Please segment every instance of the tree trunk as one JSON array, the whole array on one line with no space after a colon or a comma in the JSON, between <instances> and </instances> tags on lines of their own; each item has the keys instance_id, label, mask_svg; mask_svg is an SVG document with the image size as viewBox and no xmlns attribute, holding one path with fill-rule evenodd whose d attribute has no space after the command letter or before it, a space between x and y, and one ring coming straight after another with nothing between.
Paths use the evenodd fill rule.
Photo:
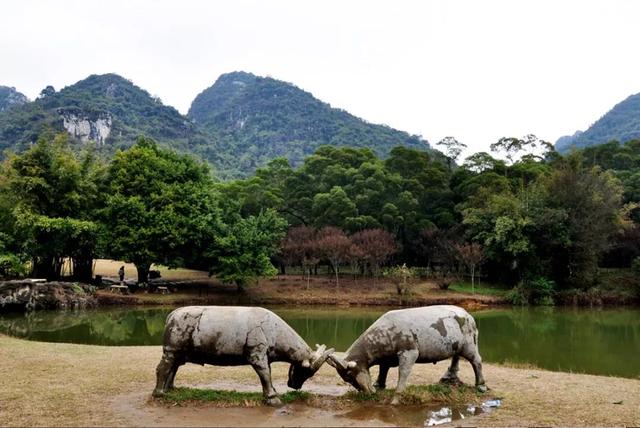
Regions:
<instances>
[{"instance_id":1,"label":"tree trunk","mask_svg":"<svg viewBox=\"0 0 640 428\"><path fill-rule=\"evenodd\" d=\"M148 281L148 277L151 264L149 263L139 263L141 264L136 263L135 265L138 273L138 284L147 283Z\"/></svg>"},{"instance_id":2,"label":"tree trunk","mask_svg":"<svg viewBox=\"0 0 640 428\"><path fill-rule=\"evenodd\" d=\"M339 286L339 278L338 267L337 265L335 266L334 267L336 282L336 288L340 287Z\"/></svg>"},{"instance_id":3,"label":"tree trunk","mask_svg":"<svg viewBox=\"0 0 640 428\"><path fill-rule=\"evenodd\" d=\"M90 257L78 257L72 258L73 268L73 279L82 282L89 283L92 281L93 267L93 259Z\"/></svg>"},{"instance_id":4,"label":"tree trunk","mask_svg":"<svg viewBox=\"0 0 640 428\"><path fill-rule=\"evenodd\" d=\"M474 295L475 293L475 265L472 265L471 267L471 271L472 287L472 291Z\"/></svg>"},{"instance_id":5,"label":"tree trunk","mask_svg":"<svg viewBox=\"0 0 640 428\"><path fill-rule=\"evenodd\" d=\"M62 266L64 259L60 257L47 257L43 259L34 259L33 261L32 276L39 278L44 278L50 281L56 281L60 279Z\"/></svg>"}]
</instances>

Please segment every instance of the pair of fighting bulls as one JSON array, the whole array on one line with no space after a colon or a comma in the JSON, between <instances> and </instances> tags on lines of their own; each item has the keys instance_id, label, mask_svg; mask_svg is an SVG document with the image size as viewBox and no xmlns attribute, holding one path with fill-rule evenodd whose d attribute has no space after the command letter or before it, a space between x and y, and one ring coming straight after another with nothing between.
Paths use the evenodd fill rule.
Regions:
<instances>
[{"instance_id":1,"label":"pair of fighting bulls","mask_svg":"<svg viewBox=\"0 0 640 428\"><path fill-rule=\"evenodd\" d=\"M375 392L369 373L370 366L380 365L376 387L384 388L389 367L400 367L396 395L404 391L413 363L433 363L452 357L451 364L441 381L456 382L459 358L463 357L473 365L476 387L482 391L486 390L478 347L478 333L475 321L464 309L455 306L443 305L390 311L383 315L360 336L347 351L344 360L332 354L334 350L318 345L315 351L284 321L271 311L256 307L195 306L176 309L167 318L164 336L163 357L157 368L157 383L153 395L161 395L172 388L177 369L186 362L217 365L251 365L259 376L265 398L269 404L278 405L280 401L272 384L270 363L278 361L291 363L287 385L298 390L308 378L312 377L325 361L335 368L341 377L360 391Z\"/></svg>"}]
</instances>

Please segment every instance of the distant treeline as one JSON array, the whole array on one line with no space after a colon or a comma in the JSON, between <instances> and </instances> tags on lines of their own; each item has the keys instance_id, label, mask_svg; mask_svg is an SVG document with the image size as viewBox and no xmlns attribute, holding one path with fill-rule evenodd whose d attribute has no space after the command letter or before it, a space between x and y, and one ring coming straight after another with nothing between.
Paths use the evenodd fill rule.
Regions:
<instances>
[{"instance_id":1,"label":"distant treeline","mask_svg":"<svg viewBox=\"0 0 640 428\"><path fill-rule=\"evenodd\" d=\"M376 275L383 265L423 266L443 275L460 268L473 274L480 268L486 278L518 287L525 299L567 288L586 289L598 285L600 267L630 267L640 257L640 208L640 141L614 142L561 156L548 144L530 135L523 138L504 138L491 146L493 154L480 151L457 164L463 145L450 137L439 143L444 153L396 147L385 160L366 149L321 147L294 170L285 159L275 159L250 178L218 183L205 163L160 147L142 136L134 147L116 153L108 164L96 158L89 147L78 155L67 146L64 135L44 138L23 154L8 156L0 171L0 275L30 274L58 278L63 259L72 258L77 279L89 280L93 258L107 257L135 263L143 282L152 263L208 269L226 282L235 282L240 288L262 276L276 274L275 266L299 266L309 273L319 264L330 265L335 275L344 265L363 275Z\"/></svg>"}]
</instances>

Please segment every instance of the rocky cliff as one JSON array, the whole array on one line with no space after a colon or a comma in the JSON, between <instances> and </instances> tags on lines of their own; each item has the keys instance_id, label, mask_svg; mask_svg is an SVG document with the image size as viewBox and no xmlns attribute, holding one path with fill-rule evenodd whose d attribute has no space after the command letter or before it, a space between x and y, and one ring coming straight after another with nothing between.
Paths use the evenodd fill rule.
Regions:
<instances>
[{"instance_id":1,"label":"rocky cliff","mask_svg":"<svg viewBox=\"0 0 640 428\"><path fill-rule=\"evenodd\" d=\"M90 141L94 141L99 145L104 145L112 130L113 120L111 114L107 112L90 112L77 108L58 108L57 113L63 118L63 127L70 135L84 143Z\"/></svg>"}]
</instances>

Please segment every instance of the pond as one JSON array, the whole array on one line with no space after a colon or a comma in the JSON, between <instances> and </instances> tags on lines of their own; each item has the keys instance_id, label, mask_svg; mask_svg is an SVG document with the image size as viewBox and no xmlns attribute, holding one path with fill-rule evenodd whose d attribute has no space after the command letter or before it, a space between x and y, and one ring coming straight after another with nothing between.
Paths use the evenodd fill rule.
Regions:
<instances>
[{"instance_id":1,"label":"pond","mask_svg":"<svg viewBox=\"0 0 640 428\"><path fill-rule=\"evenodd\" d=\"M551 370L639 378L640 372L640 309L596 309L526 308L495 309L472 312L480 331L480 352L485 362L527 364ZM165 318L172 309L166 308L141 309L135 308L113 309L89 311L59 311L0 315L0 331L15 336L38 341L63 342L121 346L130 345L161 345ZM388 308L289 308L276 307L271 309L282 317L312 346L322 342L343 352L372 323Z\"/></svg>"}]
</instances>

